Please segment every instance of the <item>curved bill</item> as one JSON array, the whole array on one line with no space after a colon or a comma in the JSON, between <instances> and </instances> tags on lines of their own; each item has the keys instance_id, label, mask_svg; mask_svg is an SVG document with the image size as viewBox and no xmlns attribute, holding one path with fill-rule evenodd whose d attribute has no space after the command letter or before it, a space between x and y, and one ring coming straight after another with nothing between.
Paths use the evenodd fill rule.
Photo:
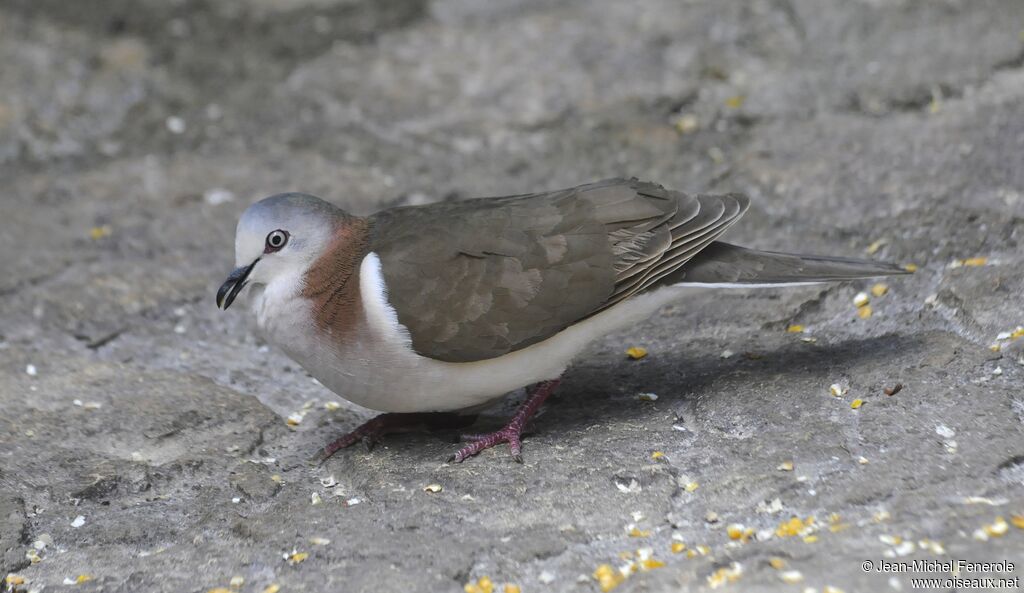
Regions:
<instances>
[{"instance_id":1,"label":"curved bill","mask_svg":"<svg viewBox=\"0 0 1024 593\"><path fill-rule=\"evenodd\" d=\"M216 301L218 308L227 309L245 286L249 275L259 259L258 257L252 264L237 268L231 272L219 289L216 296Z\"/></svg>"}]
</instances>

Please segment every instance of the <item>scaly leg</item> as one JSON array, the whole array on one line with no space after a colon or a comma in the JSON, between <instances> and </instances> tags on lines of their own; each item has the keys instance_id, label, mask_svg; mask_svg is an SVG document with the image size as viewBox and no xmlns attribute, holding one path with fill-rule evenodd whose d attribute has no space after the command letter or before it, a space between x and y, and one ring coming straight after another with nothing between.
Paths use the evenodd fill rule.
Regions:
<instances>
[{"instance_id":1,"label":"scaly leg","mask_svg":"<svg viewBox=\"0 0 1024 593\"><path fill-rule=\"evenodd\" d=\"M313 458L314 463L322 463L338 451L359 442L363 442L369 451L384 435L400 432L407 432L422 428L433 429L458 428L472 424L476 417L475 415L460 415L453 413L386 413L375 417L355 429L330 443L320 450Z\"/></svg>"},{"instance_id":2,"label":"scaly leg","mask_svg":"<svg viewBox=\"0 0 1024 593\"><path fill-rule=\"evenodd\" d=\"M486 449L504 442L509 444L511 454L516 462L522 463L521 448L521 433L527 422L542 404L552 393L560 383L560 379L555 379L536 384L530 392L527 398L506 426L499 430L491 433L476 435L464 435L463 439L471 442L451 456L448 461L458 463Z\"/></svg>"}]
</instances>

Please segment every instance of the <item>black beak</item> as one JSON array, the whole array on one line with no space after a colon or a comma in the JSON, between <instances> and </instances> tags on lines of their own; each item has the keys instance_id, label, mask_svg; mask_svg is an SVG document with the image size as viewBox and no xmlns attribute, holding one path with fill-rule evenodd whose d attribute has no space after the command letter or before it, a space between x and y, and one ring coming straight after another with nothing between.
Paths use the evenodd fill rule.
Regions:
<instances>
[{"instance_id":1,"label":"black beak","mask_svg":"<svg viewBox=\"0 0 1024 593\"><path fill-rule=\"evenodd\" d=\"M232 271L217 292L216 299L217 307L225 310L229 307L246 284L247 279L259 259L258 257L253 263L248 266L240 267Z\"/></svg>"}]
</instances>

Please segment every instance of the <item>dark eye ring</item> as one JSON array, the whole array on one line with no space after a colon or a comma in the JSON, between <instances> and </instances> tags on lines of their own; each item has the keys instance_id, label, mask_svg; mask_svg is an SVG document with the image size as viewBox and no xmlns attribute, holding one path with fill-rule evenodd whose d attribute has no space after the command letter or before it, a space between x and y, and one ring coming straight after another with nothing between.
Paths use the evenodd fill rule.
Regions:
<instances>
[{"instance_id":1,"label":"dark eye ring","mask_svg":"<svg viewBox=\"0 0 1024 593\"><path fill-rule=\"evenodd\" d=\"M277 251L285 246L289 238L289 233L286 231L278 229L273 231L267 235L265 250L266 253Z\"/></svg>"}]
</instances>

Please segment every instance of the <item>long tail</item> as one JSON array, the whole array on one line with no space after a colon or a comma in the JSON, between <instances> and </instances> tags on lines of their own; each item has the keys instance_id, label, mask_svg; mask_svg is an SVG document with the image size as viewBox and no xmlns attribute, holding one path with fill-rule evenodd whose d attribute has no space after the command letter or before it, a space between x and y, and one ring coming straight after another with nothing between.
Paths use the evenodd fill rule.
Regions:
<instances>
[{"instance_id":1,"label":"long tail","mask_svg":"<svg viewBox=\"0 0 1024 593\"><path fill-rule=\"evenodd\" d=\"M665 284L719 286L795 285L847 280L880 276L905 274L910 273L897 265L866 260L847 258L803 255L754 250L716 241L701 251L678 271L672 274L673 278L666 278Z\"/></svg>"}]
</instances>

